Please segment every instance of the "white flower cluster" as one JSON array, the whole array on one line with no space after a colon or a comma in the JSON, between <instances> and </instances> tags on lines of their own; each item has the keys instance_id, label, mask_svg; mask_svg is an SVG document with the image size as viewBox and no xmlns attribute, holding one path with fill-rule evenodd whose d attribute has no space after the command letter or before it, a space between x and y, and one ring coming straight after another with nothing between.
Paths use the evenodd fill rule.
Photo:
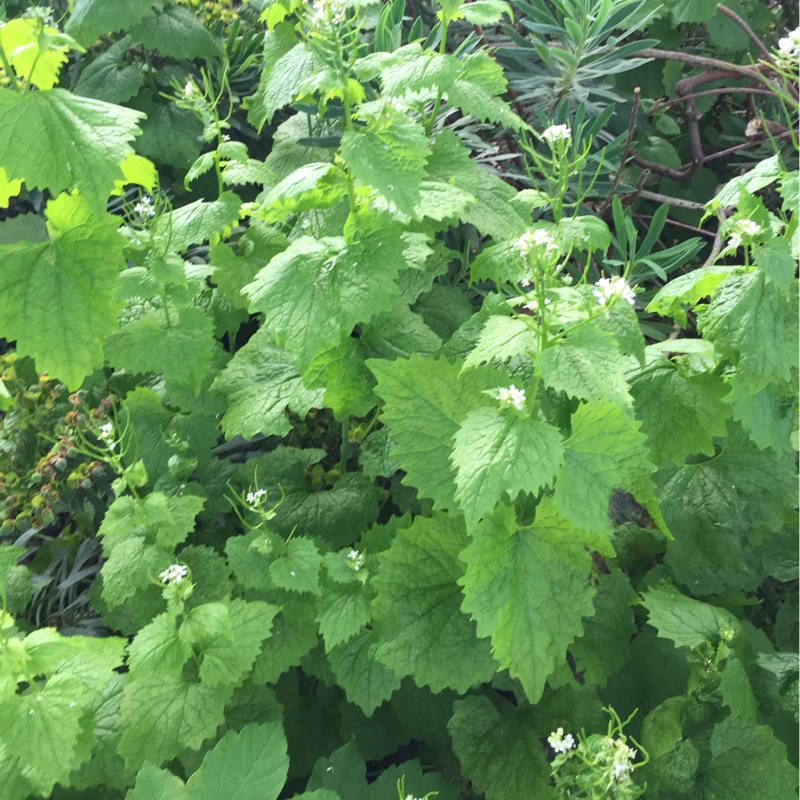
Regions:
<instances>
[{"instance_id":1,"label":"white flower cluster","mask_svg":"<svg viewBox=\"0 0 800 800\"><path fill-rule=\"evenodd\" d=\"M350 566L356 573L364 566L365 560L365 555L357 550L352 549L347 553L347 558L350 562Z\"/></svg>"},{"instance_id":2,"label":"white flower cluster","mask_svg":"<svg viewBox=\"0 0 800 800\"><path fill-rule=\"evenodd\" d=\"M184 86L183 95L185 99L190 100L199 94L198 88L196 84L193 80L189 80Z\"/></svg>"},{"instance_id":3,"label":"white flower cluster","mask_svg":"<svg viewBox=\"0 0 800 800\"><path fill-rule=\"evenodd\" d=\"M605 741L606 746L605 750L609 753L614 777L617 781L629 779L632 769L632 763L637 754L636 750L628 746L621 740L615 740L609 737Z\"/></svg>"},{"instance_id":4,"label":"white flower cluster","mask_svg":"<svg viewBox=\"0 0 800 800\"><path fill-rule=\"evenodd\" d=\"M616 276L612 278L602 278L598 281L594 290L593 294L597 301L600 305L605 305L612 300L619 297L628 302L629 304L634 305L635 301L635 292L627 282L620 276Z\"/></svg>"},{"instance_id":5,"label":"white flower cluster","mask_svg":"<svg viewBox=\"0 0 800 800\"><path fill-rule=\"evenodd\" d=\"M551 235L546 231L541 229L537 229L532 231L526 231L514 244L515 248L523 258L527 258L530 253L537 249L542 249L546 252L559 250L558 245Z\"/></svg>"},{"instance_id":6,"label":"white flower cluster","mask_svg":"<svg viewBox=\"0 0 800 800\"><path fill-rule=\"evenodd\" d=\"M517 389L513 383L507 388L500 388L494 398L500 402L501 407L512 407L518 411L523 410L526 399L526 395L524 389Z\"/></svg>"},{"instance_id":7,"label":"white flower cluster","mask_svg":"<svg viewBox=\"0 0 800 800\"><path fill-rule=\"evenodd\" d=\"M745 239L751 239L763 232L763 228L754 221L745 219L734 222L731 228L731 234L728 243L728 247L737 248L741 247Z\"/></svg>"},{"instance_id":8,"label":"white flower cluster","mask_svg":"<svg viewBox=\"0 0 800 800\"><path fill-rule=\"evenodd\" d=\"M525 308L533 312L538 312L539 308L539 304L537 299L534 299L525 304ZM545 307L550 305L552 301L551 298L545 298L544 305Z\"/></svg>"},{"instance_id":9,"label":"white flower cluster","mask_svg":"<svg viewBox=\"0 0 800 800\"><path fill-rule=\"evenodd\" d=\"M176 584L181 583L188 573L187 567L179 564L173 564L160 573L159 577L162 582L166 584Z\"/></svg>"},{"instance_id":10,"label":"white flower cluster","mask_svg":"<svg viewBox=\"0 0 800 800\"><path fill-rule=\"evenodd\" d=\"M325 27L333 25L340 25L345 21L346 7L346 3L342 0L318 0L312 7L312 12L308 20L309 27Z\"/></svg>"},{"instance_id":11,"label":"white flower cluster","mask_svg":"<svg viewBox=\"0 0 800 800\"><path fill-rule=\"evenodd\" d=\"M133 208L134 212L142 218L152 218L155 214L155 209L153 199L147 195L143 195Z\"/></svg>"},{"instance_id":12,"label":"white flower cluster","mask_svg":"<svg viewBox=\"0 0 800 800\"><path fill-rule=\"evenodd\" d=\"M107 422L102 424L99 428L98 434L103 443L107 446L110 451L114 451L118 445L114 439L114 427L112 421Z\"/></svg>"},{"instance_id":13,"label":"white flower cluster","mask_svg":"<svg viewBox=\"0 0 800 800\"><path fill-rule=\"evenodd\" d=\"M246 500L247 504L253 507L258 507L266 496L268 492L264 489L259 489L255 491L249 491L246 495Z\"/></svg>"},{"instance_id":14,"label":"white flower cluster","mask_svg":"<svg viewBox=\"0 0 800 800\"><path fill-rule=\"evenodd\" d=\"M560 142L567 143L571 140L571 131L568 125L562 124L560 125L552 125L544 131L540 135L543 140L547 142L552 149Z\"/></svg>"},{"instance_id":15,"label":"white flower cluster","mask_svg":"<svg viewBox=\"0 0 800 800\"><path fill-rule=\"evenodd\" d=\"M575 740L572 734L569 733L565 735L562 727L560 727L554 732L552 732L548 738L548 742L552 748L557 753L565 753L575 747Z\"/></svg>"},{"instance_id":16,"label":"white flower cluster","mask_svg":"<svg viewBox=\"0 0 800 800\"><path fill-rule=\"evenodd\" d=\"M800 27L792 31L785 37L780 39L778 43L778 49L781 54L795 61L800 57Z\"/></svg>"}]
</instances>

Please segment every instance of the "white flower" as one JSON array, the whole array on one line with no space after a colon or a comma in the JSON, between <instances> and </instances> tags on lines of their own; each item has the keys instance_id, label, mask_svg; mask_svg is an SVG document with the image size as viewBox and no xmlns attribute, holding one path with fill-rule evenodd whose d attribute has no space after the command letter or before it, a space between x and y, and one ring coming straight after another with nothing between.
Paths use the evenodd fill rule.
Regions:
<instances>
[{"instance_id":1,"label":"white flower","mask_svg":"<svg viewBox=\"0 0 800 800\"><path fill-rule=\"evenodd\" d=\"M192 99L197 93L198 89L193 80L188 80L184 87L183 94L185 99Z\"/></svg>"},{"instance_id":2,"label":"white flower","mask_svg":"<svg viewBox=\"0 0 800 800\"><path fill-rule=\"evenodd\" d=\"M223 133L221 136L222 141L226 141L224 142L230 141L230 135L226 133Z\"/></svg>"},{"instance_id":3,"label":"white flower","mask_svg":"<svg viewBox=\"0 0 800 800\"><path fill-rule=\"evenodd\" d=\"M365 561L365 555L357 550L351 549L347 555L347 559L349 559L351 568L357 573L364 565Z\"/></svg>"},{"instance_id":4,"label":"white flower","mask_svg":"<svg viewBox=\"0 0 800 800\"><path fill-rule=\"evenodd\" d=\"M745 238L753 238L761 233L763 230L761 226L751 220L744 219L735 221L731 228L731 235L727 246L734 248L738 248L742 245Z\"/></svg>"},{"instance_id":5,"label":"white flower","mask_svg":"<svg viewBox=\"0 0 800 800\"><path fill-rule=\"evenodd\" d=\"M517 389L513 383L507 388L500 388L494 398L500 402L501 407L511 407L519 411L523 410L526 399L525 391L521 389Z\"/></svg>"},{"instance_id":6,"label":"white flower","mask_svg":"<svg viewBox=\"0 0 800 800\"><path fill-rule=\"evenodd\" d=\"M632 770L632 762L636 756L636 750L629 747L621 740L617 740L614 744L615 750L613 758L613 771L615 780L624 780L629 778Z\"/></svg>"},{"instance_id":7,"label":"white flower","mask_svg":"<svg viewBox=\"0 0 800 800\"><path fill-rule=\"evenodd\" d=\"M344 0L319 0L313 5L312 13L309 19L309 25L312 27L324 27L341 24L345 19L346 6Z\"/></svg>"},{"instance_id":8,"label":"white flower","mask_svg":"<svg viewBox=\"0 0 800 800\"><path fill-rule=\"evenodd\" d=\"M550 147L554 148L557 143L561 142L568 143L571 139L571 131L568 125L563 124L559 125L552 125L544 131L540 135L543 140L547 142Z\"/></svg>"},{"instance_id":9,"label":"white flower","mask_svg":"<svg viewBox=\"0 0 800 800\"><path fill-rule=\"evenodd\" d=\"M797 28L785 37L780 39L778 43L778 49L780 53L792 59L796 60L800 55L800 28Z\"/></svg>"},{"instance_id":10,"label":"white flower","mask_svg":"<svg viewBox=\"0 0 800 800\"><path fill-rule=\"evenodd\" d=\"M565 735L562 727L560 727L548 737L548 742L552 748L557 753L565 753L575 747L575 741L573 735L569 733Z\"/></svg>"},{"instance_id":11,"label":"white flower","mask_svg":"<svg viewBox=\"0 0 800 800\"><path fill-rule=\"evenodd\" d=\"M247 504L253 507L258 507L261 503L263 498L267 495L267 491L264 489L259 489L255 491L249 491L246 495L246 500Z\"/></svg>"},{"instance_id":12,"label":"white flower","mask_svg":"<svg viewBox=\"0 0 800 800\"><path fill-rule=\"evenodd\" d=\"M537 299L534 299L524 305L525 308L533 312L537 312L539 309L539 304ZM552 301L551 298L545 298L544 303L545 307L551 304Z\"/></svg>"},{"instance_id":13,"label":"white flower","mask_svg":"<svg viewBox=\"0 0 800 800\"><path fill-rule=\"evenodd\" d=\"M166 584L176 584L181 583L188 573L187 567L177 564L173 564L160 573L159 577L162 582Z\"/></svg>"},{"instance_id":14,"label":"white flower","mask_svg":"<svg viewBox=\"0 0 800 800\"><path fill-rule=\"evenodd\" d=\"M515 248L523 258L527 258L534 249L541 248L546 252L558 250L558 245L550 234L546 231L542 229L538 229L531 231L526 231L514 244Z\"/></svg>"},{"instance_id":15,"label":"white flower","mask_svg":"<svg viewBox=\"0 0 800 800\"><path fill-rule=\"evenodd\" d=\"M632 305L635 303L635 293L628 283L620 276L616 276L612 278L601 278L597 283L593 294L600 305L605 305L614 298L620 297Z\"/></svg>"},{"instance_id":16,"label":"white flower","mask_svg":"<svg viewBox=\"0 0 800 800\"><path fill-rule=\"evenodd\" d=\"M113 451L118 446L114 439L113 422L109 421L100 426L98 433L99 437L108 448L109 450Z\"/></svg>"},{"instance_id":17,"label":"white flower","mask_svg":"<svg viewBox=\"0 0 800 800\"><path fill-rule=\"evenodd\" d=\"M155 214L155 210L152 198L148 195L144 195L140 199L134 206L133 211L142 218L147 217L152 218Z\"/></svg>"}]
</instances>

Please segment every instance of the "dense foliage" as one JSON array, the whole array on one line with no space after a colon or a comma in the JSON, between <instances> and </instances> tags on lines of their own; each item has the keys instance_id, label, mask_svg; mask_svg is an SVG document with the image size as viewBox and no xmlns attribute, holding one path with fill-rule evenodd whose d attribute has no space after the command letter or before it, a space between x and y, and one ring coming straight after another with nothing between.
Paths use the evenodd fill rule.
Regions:
<instances>
[{"instance_id":1,"label":"dense foliage","mask_svg":"<svg viewBox=\"0 0 800 800\"><path fill-rule=\"evenodd\" d=\"M742 800L796 797L798 698L797 484L798 30L793 4L744 0L732 10L708 0L493 0L422 2L129 0L72 0L47 7L7 0L0 35L0 217L2 376L0 383L0 797L33 798L400 800L619 798Z\"/></svg>"}]
</instances>

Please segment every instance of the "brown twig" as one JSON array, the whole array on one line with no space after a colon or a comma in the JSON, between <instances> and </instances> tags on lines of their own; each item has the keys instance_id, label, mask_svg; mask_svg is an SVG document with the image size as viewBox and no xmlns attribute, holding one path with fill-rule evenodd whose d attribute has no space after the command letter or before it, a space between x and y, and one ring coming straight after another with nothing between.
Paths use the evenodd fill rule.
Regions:
<instances>
[{"instance_id":1,"label":"brown twig","mask_svg":"<svg viewBox=\"0 0 800 800\"><path fill-rule=\"evenodd\" d=\"M688 95L668 100L658 101L646 111L646 116L651 116L661 110L670 107L674 105L683 103L685 99L695 99L703 97L716 95L741 94L770 96L774 96L774 92L765 89L745 87L719 87L721 88L707 90Z\"/></svg>"},{"instance_id":2,"label":"brown twig","mask_svg":"<svg viewBox=\"0 0 800 800\"><path fill-rule=\"evenodd\" d=\"M705 161L708 162L729 155L738 151L756 146L763 142L763 137L753 141L749 141L711 154L705 157ZM771 138L783 140L791 138L793 131L786 131L782 133L774 134ZM800 130L795 135L800 136Z\"/></svg>"},{"instance_id":3,"label":"brown twig","mask_svg":"<svg viewBox=\"0 0 800 800\"><path fill-rule=\"evenodd\" d=\"M685 229L710 238L714 238L715 234L711 232L667 217L664 221L668 224ZM651 220L653 215L637 214L631 214L634 219Z\"/></svg>"},{"instance_id":4,"label":"brown twig","mask_svg":"<svg viewBox=\"0 0 800 800\"><path fill-rule=\"evenodd\" d=\"M699 68L732 72L754 81L770 86L769 81L762 75L758 64L751 67L736 65L720 60L677 51L662 50L657 48L646 48L636 53L640 57L680 61ZM764 64L762 69L769 69L769 64Z\"/></svg>"},{"instance_id":5,"label":"brown twig","mask_svg":"<svg viewBox=\"0 0 800 800\"><path fill-rule=\"evenodd\" d=\"M647 200L664 203L691 210L700 211L704 210L703 204L654 192L642 190L639 194L640 198Z\"/></svg>"},{"instance_id":6,"label":"brown twig","mask_svg":"<svg viewBox=\"0 0 800 800\"><path fill-rule=\"evenodd\" d=\"M718 206L716 210L716 214L719 221L718 229L715 235L709 255L702 266L705 267L712 265L722 249L723 243L722 244L721 230L725 221L726 217L725 209L720 206Z\"/></svg>"},{"instance_id":7,"label":"brown twig","mask_svg":"<svg viewBox=\"0 0 800 800\"><path fill-rule=\"evenodd\" d=\"M761 53L767 60L771 61L772 59L770 52L763 42L753 31L743 19L733 11L720 3L718 3L716 7L719 12L727 16L737 24L755 44Z\"/></svg>"},{"instance_id":8,"label":"brown twig","mask_svg":"<svg viewBox=\"0 0 800 800\"><path fill-rule=\"evenodd\" d=\"M628 129L618 169L615 175L607 198L604 200L599 209L600 217L608 209L614 197L630 152L633 137L641 99L641 87L635 87L633 91L633 96L631 112Z\"/></svg>"}]
</instances>

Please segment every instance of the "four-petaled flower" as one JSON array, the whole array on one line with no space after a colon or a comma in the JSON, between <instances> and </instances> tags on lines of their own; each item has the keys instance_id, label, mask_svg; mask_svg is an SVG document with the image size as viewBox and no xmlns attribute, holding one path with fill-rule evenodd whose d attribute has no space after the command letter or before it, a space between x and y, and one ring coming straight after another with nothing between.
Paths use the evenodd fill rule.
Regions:
<instances>
[{"instance_id":1,"label":"four-petaled flower","mask_svg":"<svg viewBox=\"0 0 800 800\"><path fill-rule=\"evenodd\" d=\"M352 548L347 554L347 559L350 561L350 565L353 571L357 572L364 566L365 560L364 554Z\"/></svg>"},{"instance_id":2,"label":"four-petaled flower","mask_svg":"<svg viewBox=\"0 0 800 800\"><path fill-rule=\"evenodd\" d=\"M246 500L247 504L253 507L258 507L261 503L263 499L267 494L267 491L264 489L259 489L255 491L249 491L246 495Z\"/></svg>"},{"instance_id":3,"label":"four-petaled flower","mask_svg":"<svg viewBox=\"0 0 800 800\"><path fill-rule=\"evenodd\" d=\"M751 220L744 219L735 221L732 226L730 238L728 242L728 246L734 248L738 248L742 245L745 238L752 238L760 234L763 230L759 224Z\"/></svg>"},{"instance_id":4,"label":"four-petaled flower","mask_svg":"<svg viewBox=\"0 0 800 800\"><path fill-rule=\"evenodd\" d=\"M781 54L788 57L793 60L797 60L800 55L800 26L784 37L780 39L778 43L778 49Z\"/></svg>"},{"instance_id":5,"label":"four-petaled flower","mask_svg":"<svg viewBox=\"0 0 800 800\"><path fill-rule=\"evenodd\" d=\"M518 411L523 411L526 398L524 389L517 389L513 383L507 388L499 388L495 397L500 403L501 407L512 407Z\"/></svg>"},{"instance_id":6,"label":"four-petaled flower","mask_svg":"<svg viewBox=\"0 0 800 800\"><path fill-rule=\"evenodd\" d=\"M176 584L181 583L188 573L187 567L179 564L173 564L159 574L159 577L162 582L166 584Z\"/></svg>"},{"instance_id":7,"label":"four-petaled flower","mask_svg":"<svg viewBox=\"0 0 800 800\"><path fill-rule=\"evenodd\" d=\"M155 214L155 209L152 198L147 195L143 195L133 208L134 212L143 218L148 217L152 218Z\"/></svg>"},{"instance_id":8,"label":"four-petaled flower","mask_svg":"<svg viewBox=\"0 0 800 800\"><path fill-rule=\"evenodd\" d=\"M541 138L548 143L551 148L555 148L556 144L561 142L568 143L571 139L571 131L568 125L564 124L551 126L541 133Z\"/></svg>"},{"instance_id":9,"label":"four-petaled flower","mask_svg":"<svg viewBox=\"0 0 800 800\"><path fill-rule=\"evenodd\" d=\"M114 427L112 422L108 421L100 425L98 433L99 437L108 448L108 449L112 451L116 448L117 444L114 439L114 433L113 431Z\"/></svg>"},{"instance_id":10,"label":"four-petaled flower","mask_svg":"<svg viewBox=\"0 0 800 800\"><path fill-rule=\"evenodd\" d=\"M572 734L568 733L565 735L562 727L560 727L554 732L552 732L548 738L548 742L552 748L557 753L565 753L575 747L575 740Z\"/></svg>"},{"instance_id":11,"label":"four-petaled flower","mask_svg":"<svg viewBox=\"0 0 800 800\"><path fill-rule=\"evenodd\" d=\"M612 278L602 278L597 282L596 287L592 293L600 305L605 305L610 301L618 297L628 302L629 304L634 305L635 301L635 292L627 282L620 276L616 276Z\"/></svg>"},{"instance_id":12,"label":"four-petaled flower","mask_svg":"<svg viewBox=\"0 0 800 800\"><path fill-rule=\"evenodd\" d=\"M527 231L518 238L514 244L515 248L523 258L527 258L530 253L537 249L542 249L546 252L559 250L558 245L551 235L546 231L542 229L537 229L532 231Z\"/></svg>"}]
</instances>

